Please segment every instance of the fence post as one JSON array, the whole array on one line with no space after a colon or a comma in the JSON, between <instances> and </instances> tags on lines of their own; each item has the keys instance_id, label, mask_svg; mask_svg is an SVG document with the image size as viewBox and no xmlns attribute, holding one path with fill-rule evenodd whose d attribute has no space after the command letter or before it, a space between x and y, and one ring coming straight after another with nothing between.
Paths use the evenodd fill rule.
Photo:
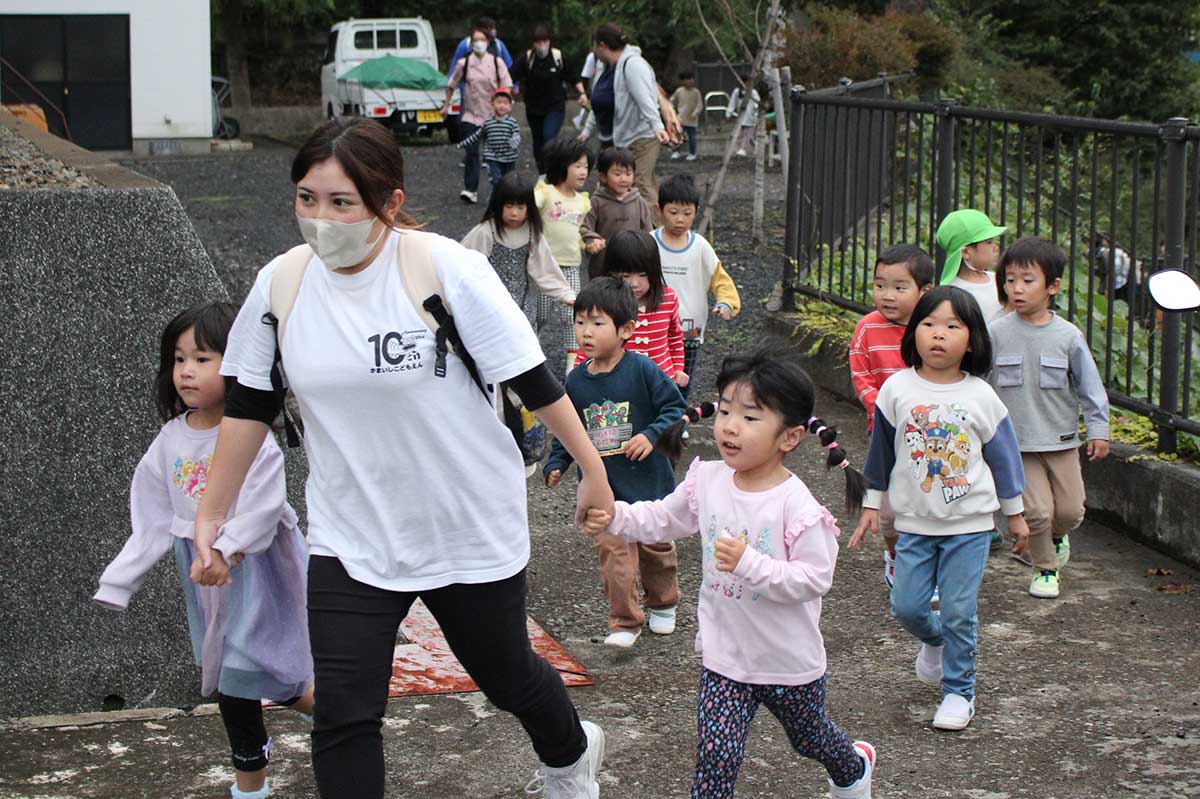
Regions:
<instances>
[{"instance_id":1,"label":"fence post","mask_svg":"<svg viewBox=\"0 0 1200 799\"><path fill-rule=\"evenodd\" d=\"M1187 119L1176 117L1168 120L1160 129L1160 138L1164 141L1166 150L1165 225L1165 253L1163 269L1183 269L1184 261L1186 203ZM1177 437L1171 419L1179 410L1179 380L1181 333L1180 313L1164 312L1162 340L1162 360L1160 378L1159 406L1165 417L1158 425L1158 452L1166 454L1176 453Z\"/></svg>"},{"instance_id":2,"label":"fence post","mask_svg":"<svg viewBox=\"0 0 1200 799\"><path fill-rule=\"evenodd\" d=\"M938 225L954 208L952 195L955 151L956 119L951 113L955 102L948 100L942 100L937 103L936 115L938 120L937 138L938 142L936 165L935 197L930 200L936 210ZM944 250L931 241L930 248L935 249L936 275L940 277L947 255ZM920 220L918 220L918 233L920 230Z\"/></svg>"},{"instance_id":3,"label":"fence post","mask_svg":"<svg viewBox=\"0 0 1200 799\"><path fill-rule=\"evenodd\" d=\"M805 87L797 86L790 91L789 98L791 105L791 121L789 157L786 175L786 211L785 248L780 301L782 310L790 311L795 309L794 290L795 282L798 278L800 252L803 232L803 210L801 176L802 145L801 141L805 110L802 101Z\"/></svg>"}]
</instances>

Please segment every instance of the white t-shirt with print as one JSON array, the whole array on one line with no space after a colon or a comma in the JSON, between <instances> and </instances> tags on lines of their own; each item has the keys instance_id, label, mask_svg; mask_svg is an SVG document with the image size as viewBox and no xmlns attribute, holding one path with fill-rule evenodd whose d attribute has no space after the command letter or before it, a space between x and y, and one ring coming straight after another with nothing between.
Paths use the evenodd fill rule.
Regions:
<instances>
[{"instance_id":1,"label":"white t-shirt with print","mask_svg":"<svg viewBox=\"0 0 1200 799\"><path fill-rule=\"evenodd\" d=\"M308 267L289 318L281 351L284 367L304 419L309 475L306 486L309 548L313 555L337 557L354 580L388 590L419 591L457 583L482 583L505 579L519 572L529 560L529 544L523 461L514 440L456 355L448 356L446 377L434 376L435 340L408 298L395 259L399 232L393 232L376 261L354 276L331 272L315 256ZM432 257L462 339L487 383L497 383L524 373L545 361L535 334L485 257L441 236L432 243ZM220 371L249 387L268 391L275 344L275 329L261 321L269 309L270 285L279 257L260 270L231 331Z\"/></svg>"},{"instance_id":2,"label":"white t-shirt with print","mask_svg":"<svg viewBox=\"0 0 1200 799\"><path fill-rule=\"evenodd\" d=\"M720 262L711 244L702 236L692 231L688 231L688 242L682 249L672 249L663 240L661 227L652 232L659 250L663 275L666 283L678 294L680 307L679 311L685 338L696 337L702 344L711 306L708 300L709 286Z\"/></svg>"}]
</instances>

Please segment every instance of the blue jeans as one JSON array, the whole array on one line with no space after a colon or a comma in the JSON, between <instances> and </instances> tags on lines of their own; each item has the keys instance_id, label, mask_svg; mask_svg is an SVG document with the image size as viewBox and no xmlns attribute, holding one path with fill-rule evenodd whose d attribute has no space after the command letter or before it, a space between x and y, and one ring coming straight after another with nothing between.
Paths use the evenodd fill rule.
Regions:
<instances>
[{"instance_id":1,"label":"blue jeans","mask_svg":"<svg viewBox=\"0 0 1200 799\"><path fill-rule=\"evenodd\" d=\"M942 536L920 535L900 532L896 550L895 583L891 592L892 614L906 630L927 645L944 646L942 662L943 668L942 695L957 693L970 701L974 696L978 619L977 614L977 597L988 555L990 532L984 532ZM940 617L930 609L930 600L936 584L940 593Z\"/></svg>"},{"instance_id":2,"label":"blue jeans","mask_svg":"<svg viewBox=\"0 0 1200 799\"><path fill-rule=\"evenodd\" d=\"M688 142L689 154L696 155L697 151L697 126L683 126L683 130L686 135Z\"/></svg>"},{"instance_id":3,"label":"blue jeans","mask_svg":"<svg viewBox=\"0 0 1200 799\"><path fill-rule=\"evenodd\" d=\"M531 132L533 154L539 174L544 174L545 170L543 158L543 152L545 144L555 139L561 130L565 120L565 111L553 111L543 115L527 113L527 118Z\"/></svg>"},{"instance_id":4,"label":"blue jeans","mask_svg":"<svg viewBox=\"0 0 1200 799\"><path fill-rule=\"evenodd\" d=\"M489 199L490 193L495 191L496 187L502 178L514 170L516 165L516 162L502 162L489 159L485 161L489 176Z\"/></svg>"},{"instance_id":5,"label":"blue jeans","mask_svg":"<svg viewBox=\"0 0 1200 799\"><path fill-rule=\"evenodd\" d=\"M464 148L464 188L469 191L474 192L478 190L480 175L480 156L481 140L477 140ZM479 126L464 121L460 123L461 138L466 139L475 133Z\"/></svg>"}]
</instances>

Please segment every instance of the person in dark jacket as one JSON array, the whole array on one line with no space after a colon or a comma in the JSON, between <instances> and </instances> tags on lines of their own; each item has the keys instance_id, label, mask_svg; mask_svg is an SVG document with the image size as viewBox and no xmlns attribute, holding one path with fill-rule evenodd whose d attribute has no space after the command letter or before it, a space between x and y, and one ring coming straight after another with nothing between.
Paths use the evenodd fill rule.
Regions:
<instances>
[{"instance_id":1,"label":"person in dark jacket","mask_svg":"<svg viewBox=\"0 0 1200 799\"><path fill-rule=\"evenodd\" d=\"M542 153L544 144L557 136L563 126L568 88L573 88L583 95L583 86L575 77L578 73L570 67L560 50L551 46L551 37L549 27L541 23L534 30L532 48L514 59L512 67L513 80L519 85L525 102L526 114L531 133L533 152L539 173L545 173Z\"/></svg>"}]
</instances>

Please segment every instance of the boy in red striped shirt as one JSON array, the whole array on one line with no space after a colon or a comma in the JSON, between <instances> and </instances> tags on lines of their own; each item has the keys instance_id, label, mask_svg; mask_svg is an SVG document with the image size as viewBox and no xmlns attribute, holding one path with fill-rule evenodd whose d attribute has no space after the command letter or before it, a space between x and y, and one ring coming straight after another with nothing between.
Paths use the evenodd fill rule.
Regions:
<instances>
[{"instance_id":1,"label":"boy in red striped shirt","mask_svg":"<svg viewBox=\"0 0 1200 799\"><path fill-rule=\"evenodd\" d=\"M888 376L908 368L901 355L901 340L918 299L933 287L934 265L929 255L917 246L909 244L896 244L882 251L876 260L873 293L874 310L863 317L855 328L849 353L851 378L858 398L866 410L868 430L873 426L876 396ZM879 528L885 540L885 580L890 588L894 579L894 555L898 536L894 527L894 516L885 496L879 516Z\"/></svg>"}]
</instances>

